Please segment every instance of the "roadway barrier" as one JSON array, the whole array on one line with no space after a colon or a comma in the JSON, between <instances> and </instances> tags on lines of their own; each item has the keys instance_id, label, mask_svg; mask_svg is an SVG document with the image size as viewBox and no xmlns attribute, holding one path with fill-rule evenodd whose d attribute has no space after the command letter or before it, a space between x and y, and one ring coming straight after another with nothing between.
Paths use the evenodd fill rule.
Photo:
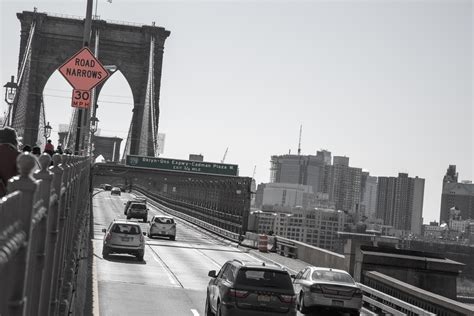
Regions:
<instances>
[{"instance_id":1,"label":"roadway barrier","mask_svg":"<svg viewBox=\"0 0 474 316\"><path fill-rule=\"evenodd\" d=\"M40 170L33 173L37 163L36 158L27 152L19 156L17 160L20 175L8 180L8 194L0 200L0 315L17 316L39 315L43 316L55 315L84 314L87 271L87 262L81 259L88 258L89 232L89 215L90 199L87 199L90 185L90 162L88 158L54 154L53 158L54 166L50 167L51 158L47 153L39 157Z\"/></svg>"},{"instance_id":2,"label":"roadway barrier","mask_svg":"<svg viewBox=\"0 0 474 316\"><path fill-rule=\"evenodd\" d=\"M364 272L364 288L363 286L364 295L368 294L369 299L375 293L372 303L375 307L377 302L408 315L427 315L450 316L470 316L474 315L474 307L453 300L431 292L424 290L375 271Z\"/></svg>"},{"instance_id":3,"label":"roadway barrier","mask_svg":"<svg viewBox=\"0 0 474 316\"><path fill-rule=\"evenodd\" d=\"M260 252L268 252L268 236L264 234L260 234L259 236L258 249Z\"/></svg>"}]
</instances>

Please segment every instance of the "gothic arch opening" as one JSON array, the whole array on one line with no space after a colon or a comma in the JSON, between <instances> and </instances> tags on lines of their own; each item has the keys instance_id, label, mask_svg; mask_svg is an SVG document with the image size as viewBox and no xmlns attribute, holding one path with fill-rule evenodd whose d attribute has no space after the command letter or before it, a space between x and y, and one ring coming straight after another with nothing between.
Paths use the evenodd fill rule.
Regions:
<instances>
[{"instance_id":1,"label":"gothic arch opening","mask_svg":"<svg viewBox=\"0 0 474 316\"><path fill-rule=\"evenodd\" d=\"M98 96L96 116L99 120L98 132L94 136L103 137L101 144L95 140L95 156L103 155L106 160L119 160L123 155L126 143L132 116L132 111L134 102L131 88L127 80L119 69L104 83ZM120 154L118 158L114 153L113 157L104 155L100 151L107 150L103 146L107 147L112 146L112 152L114 147L120 146ZM104 139L106 137L111 139Z\"/></svg>"}]
</instances>

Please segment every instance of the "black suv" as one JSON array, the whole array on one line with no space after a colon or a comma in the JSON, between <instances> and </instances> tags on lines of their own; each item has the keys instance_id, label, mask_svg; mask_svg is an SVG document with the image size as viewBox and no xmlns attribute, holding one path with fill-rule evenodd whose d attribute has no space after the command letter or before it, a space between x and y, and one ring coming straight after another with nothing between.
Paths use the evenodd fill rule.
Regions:
<instances>
[{"instance_id":1,"label":"black suv","mask_svg":"<svg viewBox=\"0 0 474 316\"><path fill-rule=\"evenodd\" d=\"M215 270L209 271L208 276L213 277L208 283L205 310L206 316L214 315L221 316L258 316L262 315L271 316L279 315L284 316L296 316L296 298L289 273L283 268L279 266L256 262L251 262L236 260L232 260L225 263L217 275Z\"/></svg>"},{"instance_id":2,"label":"black suv","mask_svg":"<svg viewBox=\"0 0 474 316\"><path fill-rule=\"evenodd\" d=\"M130 200L126 203L123 204L125 204L124 215L125 213L127 219L134 218L141 218L145 224L146 221L147 223L148 210L146 202L146 200L138 199L134 200Z\"/></svg>"}]
</instances>

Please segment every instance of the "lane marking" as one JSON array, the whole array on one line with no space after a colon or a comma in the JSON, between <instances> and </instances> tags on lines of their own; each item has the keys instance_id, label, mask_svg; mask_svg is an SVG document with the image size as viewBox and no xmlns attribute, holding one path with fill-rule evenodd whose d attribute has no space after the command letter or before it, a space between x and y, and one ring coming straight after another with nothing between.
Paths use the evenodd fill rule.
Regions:
<instances>
[{"instance_id":1,"label":"lane marking","mask_svg":"<svg viewBox=\"0 0 474 316\"><path fill-rule=\"evenodd\" d=\"M222 265L199 249L197 249L195 248L194 250L206 258L211 262L218 268L220 268Z\"/></svg>"},{"instance_id":2,"label":"lane marking","mask_svg":"<svg viewBox=\"0 0 474 316\"><path fill-rule=\"evenodd\" d=\"M152 256L155 261L158 262L163 269L163 271L164 269L169 280L174 286L178 286L177 282L176 281L172 276L170 273L163 264L162 261L157 258L153 251L152 252Z\"/></svg>"},{"instance_id":3,"label":"lane marking","mask_svg":"<svg viewBox=\"0 0 474 316\"><path fill-rule=\"evenodd\" d=\"M191 309L191 311L193 315L194 316L199 316L200 315L196 309Z\"/></svg>"},{"instance_id":4,"label":"lane marking","mask_svg":"<svg viewBox=\"0 0 474 316\"><path fill-rule=\"evenodd\" d=\"M98 285L97 265L97 261L96 257L102 260L102 258L96 255L94 249L95 251L95 245L92 243L93 258L92 261L92 312L94 316L99 316L100 314L99 294Z\"/></svg>"},{"instance_id":5,"label":"lane marking","mask_svg":"<svg viewBox=\"0 0 474 316\"><path fill-rule=\"evenodd\" d=\"M184 288L184 287L177 277L172 271L169 267L165 262L166 261L162 260L152 247L147 243L147 245L150 249L152 253L152 255L155 261L159 263L166 272L169 279L171 283L178 287Z\"/></svg>"}]
</instances>

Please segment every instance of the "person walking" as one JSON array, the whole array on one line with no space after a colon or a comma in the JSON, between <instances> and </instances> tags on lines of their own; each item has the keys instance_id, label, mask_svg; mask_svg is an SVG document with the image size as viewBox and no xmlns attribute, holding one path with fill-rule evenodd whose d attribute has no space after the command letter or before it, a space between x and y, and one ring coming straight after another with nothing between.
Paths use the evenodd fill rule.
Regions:
<instances>
[{"instance_id":1,"label":"person walking","mask_svg":"<svg viewBox=\"0 0 474 316\"><path fill-rule=\"evenodd\" d=\"M41 154L41 150L40 147L36 146L35 145L32 149L32 154L36 156L38 159Z\"/></svg>"},{"instance_id":2,"label":"person walking","mask_svg":"<svg viewBox=\"0 0 474 316\"><path fill-rule=\"evenodd\" d=\"M49 138L47 141L47 144L45 145L44 152L49 154L51 156L55 155L54 154L54 145L53 147L52 142Z\"/></svg>"},{"instance_id":3,"label":"person walking","mask_svg":"<svg viewBox=\"0 0 474 316\"><path fill-rule=\"evenodd\" d=\"M18 142L16 132L14 129L7 127L3 128L0 128L0 197L5 196L7 192L7 188L8 180L14 176L18 174L16 159L20 153L17 148Z\"/></svg>"}]
</instances>

